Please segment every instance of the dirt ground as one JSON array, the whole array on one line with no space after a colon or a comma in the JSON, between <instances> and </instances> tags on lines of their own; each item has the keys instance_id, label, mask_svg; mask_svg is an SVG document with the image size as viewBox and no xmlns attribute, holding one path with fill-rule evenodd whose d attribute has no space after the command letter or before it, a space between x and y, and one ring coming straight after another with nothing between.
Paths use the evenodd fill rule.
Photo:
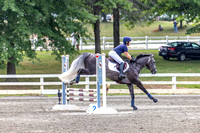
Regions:
<instances>
[{"instance_id":1,"label":"dirt ground","mask_svg":"<svg viewBox=\"0 0 200 133\"><path fill-rule=\"evenodd\" d=\"M78 133L76 132L85 133L91 132L98 133L144 133L200 133L200 95L174 96L161 96L155 95L154 97L160 100L156 104L145 96L141 96L137 95L135 103L138 108L138 111L133 111L130 105L130 96L108 96L107 101L107 106L115 109L119 112L117 114L107 115L96 115L86 114L85 111L88 107L90 103L88 102L74 101L70 104L75 104L82 109L78 111L52 111L51 108L58 103L57 97L50 98L46 97L6 97L0 98L0 132L3 133L44 133L42 132L49 133Z\"/></svg>"}]
</instances>

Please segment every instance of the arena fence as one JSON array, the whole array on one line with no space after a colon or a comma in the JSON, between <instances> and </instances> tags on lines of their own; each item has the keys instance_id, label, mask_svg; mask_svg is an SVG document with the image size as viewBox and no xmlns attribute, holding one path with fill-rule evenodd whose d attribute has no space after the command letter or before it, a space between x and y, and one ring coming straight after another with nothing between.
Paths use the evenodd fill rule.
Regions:
<instances>
[{"instance_id":1,"label":"arena fence","mask_svg":"<svg viewBox=\"0 0 200 133\"><path fill-rule=\"evenodd\" d=\"M59 89L63 88L61 87L63 82L55 82L57 81L49 82L45 82L46 77L47 78L57 78L59 74L36 74L32 75L0 75L0 79L13 78L21 78L25 79L27 78L32 79L34 78L41 79L37 82L0 82L0 87L4 86L40 86L40 89L29 90L23 89L24 90L17 89L19 90L14 90L0 89L0 95L6 95L27 94L36 94L40 95L47 94L57 94ZM164 77L172 79L168 81L160 81L155 80L149 81L142 81L143 84L150 85L170 85L173 87L170 89L161 88L159 89L149 89L147 88L150 93L165 94L200 94L200 89L194 89L196 88L190 89L177 89L177 85L181 84L186 85L200 85L200 80L198 81L179 81L181 80L176 78L183 77L200 77L200 73L159 73L154 75L150 74L141 74L140 77L149 77L147 78L156 77ZM95 75L84 75L80 76L85 78L84 82L83 80L78 83L81 85L85 85L85 89L89 89L91 84L92 85L96 85L96 81L91 80L90 78L93 78L97 76ZM108 93L117 94L129 94L129 90L127 89L110 89ZM53 88L44 89L44 86L54 86L59 84L60 88L53 89ZM107 81L107 84L116 85L116 83L112 81ZM143 93L139 89L135 89L135 93ZM164 79L166 78L161 78Z\"/></svg>"},{"instance_id":2,"label":"arena fence","mask_svg":"<svg viewBox=\"0 0 200 133\"><path fill-rule=\"evenodd\" d=\"M162 45L164 45L170 42L178 41L182 41L189 42L189 41L198 43L199 45L200 43L200 36L169 36L153 37L145 36L143 37L131 37L132 39L131 44L134 44L129 46L129 49L157 49ZM95 45L94 38L91 40L87 38L80 38L80 43L79 41L80 46L80 50L88 50L95 49ZM101 46L102 50L108 50L113 48L113 43L114 45L113 38L114 37L101 37ZM123 37L120 37L120 43L122 43ZM68 40L72 40L72 38L65 38Z\"/></svg>"},{"instance_id":3,"label":"arena fence","mask_svg":"<svg viewBox=\"0 0 200 133\"><path fill-rule=\"evenodd\" d=\"M176 41L192 42L196 42L196 43L200 44L200 36L165 36L155 37L145 36L143 37L131 37L132 39L131 44L132 45L128 46L130 51L131 49L138 50L136 49L141 50L147 49L145 50L152 49L157 49L161 46L165 45L168 43ZM95 44L94 37L90 39L88 38L83 38L81 37L79 42L79 50L94 50L95 48ZM113 39L113 37L101 37L100 39L101 45L101 49L104 50L108 50L113 49L114 44ZM66 40L73 42L73 38L66 38ZM37 47L36 50L40 51L41 49L42 51L43 47ZM51 51L52 49L47 43L47 49ZM123 43L123 37L120 37L120 43ZM35 46L33 44L32 48L35 49ZM72 45L74 45L73 43Z\"/></svg>"}]
</instances>

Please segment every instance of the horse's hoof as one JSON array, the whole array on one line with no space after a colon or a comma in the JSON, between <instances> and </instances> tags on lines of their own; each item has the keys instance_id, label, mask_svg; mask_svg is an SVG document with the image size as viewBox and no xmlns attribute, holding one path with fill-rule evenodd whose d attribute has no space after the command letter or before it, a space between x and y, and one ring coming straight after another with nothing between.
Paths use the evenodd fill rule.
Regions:
<instances>
[{"instance_id":1,"label":"horse's hoof","mask_svg":"<svg viewBox=\"0 0 200 133\"><path fill-rule=\"evenodd\" d=\"M137 110L139 109L135 106L133 106L133 110Z\"/></svg>"},{"instance_id":2,"label":"horse's hoof","mask_svg":"<svg viewBox=\"0 0 200 133\"><path fill-rule=\"evenodd\" d=\"M64 83L64 85L69 85L68 81L67 83Z\"/></svg>"},{"instance_id":3,"label":"horse's hoof","mask_svg":"<svg viewBox=\"0 0 200 133\"><path fill-rule=\"evenodd\" d=\"M72 85L76 83L75 80L73 80L71 81L67 84Z\"/></svg>"},{"instance_id":4,"label":"horse's hoof","mask_svg":"<svg viewBox=\"0 0 200 133\"><path fill-rule=\"evenodd\" d=\"M157 99L153 99L153 102L156 103L159 101Z\"/></svg>"},{"instance_id":5,"label":"horse's hoof","mask_svg":"<svg viewBox=\"0 0 200 133\"><path fill-rule=\"evenodd\" d=\"M72 85L76 82L70 82L69 85Z\"/></svg>"}]
</instances>

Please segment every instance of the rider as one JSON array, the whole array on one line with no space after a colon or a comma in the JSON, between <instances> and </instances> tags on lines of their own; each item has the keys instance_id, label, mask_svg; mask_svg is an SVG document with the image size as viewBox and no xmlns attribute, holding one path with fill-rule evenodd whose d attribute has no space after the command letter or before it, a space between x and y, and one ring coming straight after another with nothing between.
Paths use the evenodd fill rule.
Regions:
<instances>
[{"instance_id":1,"label":"rider","mask_svg":"<svg viewBox=\"0 0 200 133\"><path fill-rule=\"evenodd\" d=\"M119 77L121 79L127 77L125 76L127 75L123 74L124 62L121 57L120 57L123 52L127 58L131 60L130 61L131 63L135 62L135 59L131 56L130 55L128 52L128 50L127 46L130 46L131 38L129 37L124 37L123 40L123 44L121 44L119 45L109 52L109 56L113 58L114 60L120 64L119 69L120 72Z\"/></svg>"}]
</instances>

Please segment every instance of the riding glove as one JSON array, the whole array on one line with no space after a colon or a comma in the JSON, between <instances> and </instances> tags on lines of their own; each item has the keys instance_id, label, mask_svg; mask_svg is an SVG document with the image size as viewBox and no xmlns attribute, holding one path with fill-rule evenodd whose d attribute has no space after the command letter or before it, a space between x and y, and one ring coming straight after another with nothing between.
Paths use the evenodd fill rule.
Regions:
<instances>
[{"instance_id":1,"label":"riding glove","mask_svg":"<svg viewBox=\"0 0 200 133\"><path fill-rule=\"evenodd\" d=\"M135 61L135 58L131 56L133 58L129 61L132 63L136 62Z\"/></svg>"}]
</instances>

